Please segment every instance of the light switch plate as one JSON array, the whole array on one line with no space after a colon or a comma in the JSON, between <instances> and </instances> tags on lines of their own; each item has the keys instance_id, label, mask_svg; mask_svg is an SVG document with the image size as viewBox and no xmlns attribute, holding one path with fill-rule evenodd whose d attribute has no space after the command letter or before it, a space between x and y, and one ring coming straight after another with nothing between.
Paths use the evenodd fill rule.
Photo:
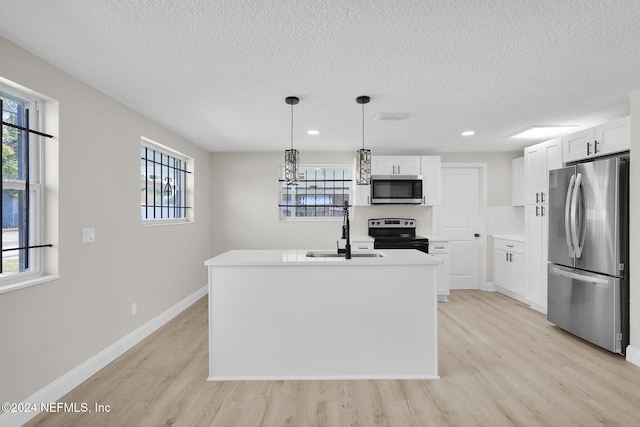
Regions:
<instances>
[{"instance_id":1,"label":"light switch plate","mask_svg":"<svg viewBox=\"0 0 640 427\"><path fill-rule=\"evenodd\" d=\"M83 228L82 231L82 242L85 243L91 243L95 242L95 228Z\"/></svg>"}]
</instances>

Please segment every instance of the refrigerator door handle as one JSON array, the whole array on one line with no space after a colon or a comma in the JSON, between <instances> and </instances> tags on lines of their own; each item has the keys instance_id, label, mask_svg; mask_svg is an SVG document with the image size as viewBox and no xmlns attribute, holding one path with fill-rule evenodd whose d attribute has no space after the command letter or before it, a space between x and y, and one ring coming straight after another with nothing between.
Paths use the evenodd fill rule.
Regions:
<instances>
[{"instance_id":1,"label":"refrigerator door handle","mask_svg":"<svg viewBox=\"0 0 640 427\"><path fill-rule=\"evenodd\" d=\"M584 227L583 214L583 209L581 197L582 179L582 174L577 173L573 190L571 205L571 232L573 240L573 249L575 258L579 258L581 257L584 244L584 234L582 228Z\"/></svg>"},{"instance_id":2,"label":"refrigerator door handle","mask_svg":"<svg viewBox=\"0 0 640 427\"><path fill-rule=\"evenodd\" d=\"M565 233L566 241L569 253L569 257L573 258L575 253L573 243L573 239L571 233L571 223L570 219L571 211L571 198L576 177L574 173L570 179L569 185L568 185L565 203L565 215L564 219L565 223Z\"/></svg>"},{"instance_id":3,"label":"refrigerator door handle","mask_svg":"<svg viewBox=\"0 0 640 427\"><path fill-rule=\"evenodd\" d=\"M593 277L593 276L582 275L571 271L567 271L556 266L550 268L552 273L562 277L573 279L583 282L593 283L596 284L605 285L609 284L609 281L605 279Z\"/></svg>"}]
</instances>

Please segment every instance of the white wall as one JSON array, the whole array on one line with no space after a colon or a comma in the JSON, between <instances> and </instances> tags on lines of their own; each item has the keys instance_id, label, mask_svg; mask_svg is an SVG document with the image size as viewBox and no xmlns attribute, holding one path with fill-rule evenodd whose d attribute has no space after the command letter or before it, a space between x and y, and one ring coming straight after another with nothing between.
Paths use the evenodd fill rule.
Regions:
<instances>
[{"instance_id":1,"label":"white wall","mask_svg":"<svg viewBox=\"0 0 640 427\"><path fill-rule=\"evenodd\" d=\"M630 171L630 261L631 268L630 293L630 345L636 349L636 358L640 357L640 268L635 267L640 265L640 225L637 220L640 216L640 161L634 157L640 157L633 154L640 153L640 90L631 94L630 101L631 129L631 151L632 157ZM636 359L635 363L640 364L640 359Z\"/></svg>"},{"instance_id":2,"label":"white wall","mask_svg":"<svg viewBox=\"0 0 640 427\"><path fill-rule=\"evenodd\" d=\"M203 262L209 256L210 216L209 153L1 38L0 76L52 98L51 108L59 107L59 122L52 125L47 123L46 131L55 133L57 137L47 149L59 157L59 169L48 168L54 203L46 206L53 221L52 254L59 259L59 280L36 286L0 294L0 402L20 402L205 285L207 278ZM142 227L140 218L139 151L141 135L183 152L195 159L195 224L167 227ZM96 227L96 243L81 244L82 227ZM137 302L138 316L130 316L130 304Z\"/></svg>"},{"instance_id":3,"label":"white wall","mask_svg":"<svg viewBox=\"0 0 640 427\"><path fill-rule=\"evenodd\" d=\"M523 150L510 152L489 152L467 153L446 153L440 154L442 163L487 163L487 202L488 206L511 206L511 175L512 159L523 156Z\"/></svg>"}]
</instances>

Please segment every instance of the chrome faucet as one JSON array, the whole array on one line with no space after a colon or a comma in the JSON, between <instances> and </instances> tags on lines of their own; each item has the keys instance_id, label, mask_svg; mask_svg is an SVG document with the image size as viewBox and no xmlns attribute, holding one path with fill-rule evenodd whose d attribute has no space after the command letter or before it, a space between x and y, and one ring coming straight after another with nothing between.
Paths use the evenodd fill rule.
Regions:
<instances>
[{"instance_id":1,"label":"chrome faucet","mask_svg":"<svg viewBox=\"0 0 640 427\"><path fill-rule=\"evenodd\" d=\"M338 254L345 253L345 259L351 259L350 229L349 212L349 206L347 201L345 200L343 210L344 208L344 213L342 229L342 236L341 238L346 240L345 249L340 249L337 241L338 250L337 248Z\"/></svg>"}]
</instances>

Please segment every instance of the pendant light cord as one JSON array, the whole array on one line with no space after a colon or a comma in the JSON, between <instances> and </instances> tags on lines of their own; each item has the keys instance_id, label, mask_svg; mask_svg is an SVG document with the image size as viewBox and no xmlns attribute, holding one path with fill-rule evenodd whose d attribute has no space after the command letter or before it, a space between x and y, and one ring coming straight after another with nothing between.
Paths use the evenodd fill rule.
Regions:
<instances>
[{"instance_id":1,"label":"pendant light cord","mask_svg":"<svg viewBox=\"0 0 640 427\"><path fill-rule=\"evenodd\" d=\"M294 138L293 134L294 130L294 111L293 104L291 104L291 148L293 151L294 143Z\"/></svg>"},{"instance_id":2,"label":"pendant light cord","mask_svg":"<svg viewBox=\"0 0 640 427\"><path fill-rule=\"evenodd\" d=\"M360 104L362 105L362 148L364 151L365 147L365 132L364 113L364 104Z\"/></svg>"}]
</instances>

